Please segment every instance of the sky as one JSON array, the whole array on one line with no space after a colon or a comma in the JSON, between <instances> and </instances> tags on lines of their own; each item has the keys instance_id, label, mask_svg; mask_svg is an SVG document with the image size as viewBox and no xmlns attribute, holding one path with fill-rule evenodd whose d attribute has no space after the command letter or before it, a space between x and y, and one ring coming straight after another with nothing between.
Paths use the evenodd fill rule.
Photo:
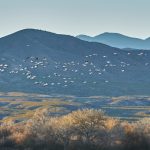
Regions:
<instances>
[{"instance_id":1,"label":"sky","mask_svg":"<svg viewBox=\"0 0 150 150\"><path fill-rule=\"evenodd\" d=\"M40 29L48 31L62 34L66 34L76 36L74 35L84 34L92 36L100 34L104 32L112 32L124 34L129 36L141 38L145 38L150 37L150 8L149 10L150 4L150 0L0 0L0 37L4 36L19 30L27 28L31 28Z\"/></svg>"}]
</instances>

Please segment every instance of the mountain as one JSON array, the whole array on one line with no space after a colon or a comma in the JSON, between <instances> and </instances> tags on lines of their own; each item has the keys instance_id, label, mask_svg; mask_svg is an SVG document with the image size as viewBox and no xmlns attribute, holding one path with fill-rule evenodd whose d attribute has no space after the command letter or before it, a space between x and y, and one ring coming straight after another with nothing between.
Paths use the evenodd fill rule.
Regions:
<instances>
[{"instance_id":1,"label":"mountain","mask_svg":"<svg viewBox=\"0 0 150 150\"><path fill-rule=\"evenodd\" d=\"M15 91L46 94L53 95L57 94L58 95L66 94L68 95L83 96L104 95L108 96L129 95L149 95L150 91L150 51L139 50L135 51L131 50L124 50L108 46L100 43L84 41L68 35L62 35L44 31L32 29L24 29L0 39L0 91L2 92Z\"/></svg>"},{"instance_id":2,"label":"mountain","mask_svg":"<svg viewBox=\"0 0 150 150\"><path fill-rule=\"evenodd\" d=\"M150 38L145 39L145 40L137 38L130 37L117 33L109 33L108 32L92 37L84 35L78 35L77 38L87 41L92 42L97 42L106 44L114 47L123 48L139 49L143 49L148 50L150 49Z\"/></svg>"}]
</instances>

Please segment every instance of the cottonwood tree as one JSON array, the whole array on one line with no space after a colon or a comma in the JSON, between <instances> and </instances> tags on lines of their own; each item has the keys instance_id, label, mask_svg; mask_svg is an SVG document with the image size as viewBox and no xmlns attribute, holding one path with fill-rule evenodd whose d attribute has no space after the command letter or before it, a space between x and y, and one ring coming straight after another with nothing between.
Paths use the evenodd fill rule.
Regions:
<instances>
[{"instance_id":1,"label":"cottonwood tree","mask_svg":"<svg viewBox=\"0 0 150 150\"><path fill-rule=\"evenodd\" d=\"M104 131L105 127L105 123L104 123L106 119L104 116L104 113L100 110L89 109L85 109L83 110L79 110L74 112L70 114L71 118L73 119L74 129L76 132L76 134L80 136L82 140L85 144L89 144L95 142L100 139L101 139L103 134L105 133Z\"/></svg>"}]
</instances>

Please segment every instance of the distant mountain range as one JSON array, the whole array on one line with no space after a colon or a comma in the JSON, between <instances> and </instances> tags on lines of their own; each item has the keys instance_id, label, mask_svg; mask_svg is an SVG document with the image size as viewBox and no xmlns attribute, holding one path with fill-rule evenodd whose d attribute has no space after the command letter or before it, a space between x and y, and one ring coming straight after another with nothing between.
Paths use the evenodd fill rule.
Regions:
<instances>
[{"instance_id":1,"label":"distant mountain range","mask_svg":"<svg viewBox=\"0 0 150 150\"><path fill-rule=\"evenodd\" d=\"M104 44L119 48L126 48L137 49L141 49L150 50L150 38L145 39L145 40L137 38L130 37L117 33L109 33L108 32L92 37L85 35L78 35L77 38L79 38L79 39L91 42L95 42L104 43Z\"/></svg>"},{"instance_id":2,"label":"distant mountain range","mask_svg":"<svg viewBox=\"0 0 150 150\"><path fill-rule=\"evenodd\" d=\"M47 94L63 94L81 96L104 95L108 96L129 95L149 95L150 91L150 51L140 50L135 51L131 50L124 50L108 46L104 44L93 42L89 42L78 39L78 38L66 35L62 35L44 31L32 29L24 29L0 39L0 92L16 91Z\"/></svg>"}]
</instances>

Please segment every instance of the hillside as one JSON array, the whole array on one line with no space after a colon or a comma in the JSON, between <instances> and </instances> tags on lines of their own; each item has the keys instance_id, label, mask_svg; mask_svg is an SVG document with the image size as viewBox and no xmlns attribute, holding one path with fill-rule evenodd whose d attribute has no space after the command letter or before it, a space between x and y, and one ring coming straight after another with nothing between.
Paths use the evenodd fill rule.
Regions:
<instances>
[{"instance_id":1,"label":"hillside","mask_svg":"<svg viewBox=\"0 0 150 150\"><path fill-rule=\"evenodd\" d=\"M52 94L56 95L63 94L81 96L104 95L114 96L123 95L149 95L150 91L150 71L149 73L150 65L150 51L143 51L123 50L94 42L87 42L71 36L56 34L44 31L32 29L25 29L0 39L0 85L1 83L0 90L2 92L17 91L35 93Z\"/></svg>"}]
</instances>

